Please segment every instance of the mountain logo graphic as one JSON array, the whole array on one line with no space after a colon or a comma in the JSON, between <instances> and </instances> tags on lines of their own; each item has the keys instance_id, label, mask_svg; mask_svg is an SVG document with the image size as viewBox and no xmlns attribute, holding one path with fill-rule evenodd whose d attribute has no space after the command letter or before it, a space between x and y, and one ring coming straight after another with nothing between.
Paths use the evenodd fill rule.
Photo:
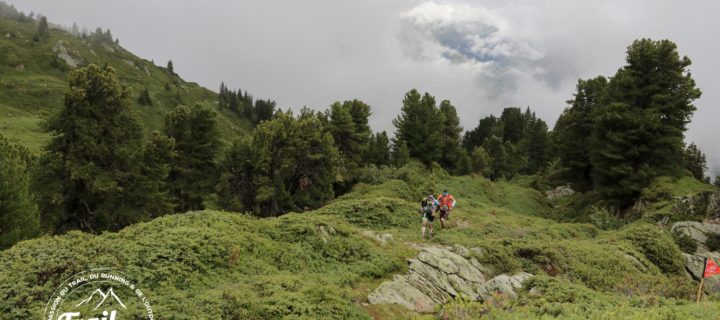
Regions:
<instances>
[{"instance_id":1,"label":"mountain logo graphic","mask_svg":"<svg viewBox=\"0 0 720 320\"><path fill-rule=\"evenodd\" d=\"M113 299L124 308L128 309L114 292L112 286L108 291L104 293L101 289L97 289L87 298L83 300L74 307L78 307L85 304L93 303L97 300L100 300L96 305L93 310L97 310L101 306L108 300L108 297L111 297Z\"/></svg>"}]
</instances>

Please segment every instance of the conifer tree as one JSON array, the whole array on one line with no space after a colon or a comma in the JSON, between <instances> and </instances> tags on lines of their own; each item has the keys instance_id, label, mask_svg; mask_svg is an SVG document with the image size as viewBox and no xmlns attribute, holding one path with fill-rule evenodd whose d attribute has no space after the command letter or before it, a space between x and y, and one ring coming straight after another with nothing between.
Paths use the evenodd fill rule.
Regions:
<instances>
[{"instance_id":1,"label":"conifer tree","mask_svg":"<svg viewBox=\"0 0 720 320\"><path fill-rule=\"evenodd\" d=\"M499 120L503 125L503 133L502 137L503 141L508 141L513 144L517 144L521 140L524 135L524 130L526 126L525 118L520 108L513 107L509 108L505 108Z\"/></svg>"},{"instance_id":2,"label":"conifer tree","mask_svg":"<svg viewBox=\"0 0 720 320\"><path fill-rule=\"evenodd\" d=\"M438 129L444 122L443 116L436 105L434 96L433 98L428 92L421 96L417 90L414 89L406 93L402 106L401 113L393 122L397 130L395 135L396 145L401 146L403 141L409 152L411 157L416 158L428 164L441 158L442 148L442 133Z\"/></svg>"},{"instance_id":3,"label":"conifer tree","mask_svg":"<svg viewBox=\"0 0 720 320\"><path fill-rule=\"evenodd\" d=\"M503 142L502 139L493 135L488 140L487 138L483 147L487 152L492 160L490 175L491 180L496 180L504 178L509 180L514 175L513 160L513 149L511 144L509 141Z\"/></svg>"},{"instance_id":4,"label":"conifer tree","mask_svg":"<svg viewBox=\"0 0 720 320\"><path fill-rule=\"evenodd\" d=\"M476 146L471 155L472 163L472 171L480 174L484 176L488 177L492 174L493 163L492 159L486 150L481 146Z\"/></svg>"},{"instance_id":5,"label":"conifer tree","mask_svg":"<svg viewBox=\"0 0 720 320\"><path fill-rule=\"evenodd\" d=\"M490 115L480 120L476 128L465 133L462 144L468 152L473 151L475 147L483 145L486 139L493 135L500 137L503 137L503 126L499 119L493 115Z\"/></svg>"},{"instance_id":6,"label":"conifer tree","mask_svg":"<svg viewBox=\"0 0 720 320\"><path fill-rule=\"evenodd\" d=\"M410 152L405 141L395 141L393 147L393 151L391 155L391 159L394 166L401 167L405 165L409 162L410 158Z\"/></svg>"},{"instance_id":7,"label":"conifer tree","mask_svg":"<svg viewBox=\"0 0 720 320\"><path fill-rule=\"evenodd\" d=\"M175 75L173 63L170 59L167 64L167 69L168 71L171 75Z\"/></svg>"},{"instance_id":8,"label":"conifer tree","mask_svg":"<svg viewBox=\"0 0 720 320\"><path fill-rule=\"evenodd\" d=\"M536 117L534 113L527 117L527 128L524 136L519 143L518 148L524 158L524 164L522 170L524 174L535 174L541 172L547 168L551 159L552 145L547 125L543 120Z\"/></svg>"},{"instance_id":9,"label":"conifer tree","mask_svg":"<svg viewBox=\"0 0 720 320\"><path fill-rule=\"evenodd\" d=\"M41 16L39 20L38 27L36 31L33 35L32 40L35 42L39 42L45 40L49 35L49 30L47 18L45 16Z\"/></svg>"},{"instance_id":10,"label":"conifer tree","mask_svg":"<svg viewBox=\"0 0 720 320\"><path fill-rule=\"evenodd\" d=\"M331 135L326 129L320 115L304 108L299 117L294 117L290 112L279 112L273 119L260 123L254 132L252 142L245 140L236 142L226 157L223 166L225 170L219 188L220 204L227 209L251 211L260 216L276 216L293 210L300 211L321 206L334 197L333 186L337 173L336 169L339 164L339 155Z\"/></svg>"},{"instance_id":11,"label":"conifer tree","mask_svg":"<svg viewBox=\"0 0 720 320\"><path fill-rule=\"evenodd\" d=\"M29 152L23 148L12 144L0 134L0 250L8 248L18 241L32 238L40 234L39 214L36 206L29 191L30 167L30 159Z\"/></svg>"},{"instance_id":12,"label":"conifer tree","mask_svg":"<svg viewBox=\"0 0 720 320\"><path fill-rule=\"evenodd\" d=\"M462 128L455 107L447 100L443 100L440 104L439 110L442 114L442 122L439 128L442 134L442 154L439 162L442 167L454 174L465 174L470 169L465 167L470 164L465 162L468 156L467 152L461 148L461 138Z\"/></svg>"},{"instance_id":13,"label":"conifer tree","mask_svg":"<svg viewBox=\"0 0 720 320\"><path fill-rule=\"evenodd\" d=\"M251 117L253 117L255 124L265 121L269 120L272 118L275 111L276 101L259 99L255 101L255 105L254 109L251 113ZM250 98L250 106L252 102L252 98Z\"/></svg>"},{"instance_id":14,"label":"conifer tree","mask_svg":"<svg viewBox=\"0 0 720 320\"><path fill-rule=\"evenodd\" d=\"M164 200L143 196L146 201L131 201L127 200L142 198L138 194L143 188L137 184L142 173L142 130L136 117L129 109L127 101L130 92L127 87L121 86L112 67L101 68L93 64L73 71L69 78L69 87L65 93L64 108L47 122L46 128L54 136L45 149L45 153L40 160L40 169L34 180L33 186L40 203L43 224L51 231L59 232L74 229L96 232L104 230L116 230L129 224L148 219L153 213L149 211L158 207L155 202Z\"/></svg>"},{"instance_id":15,"label":"conifer tree","mask_svg":"<svg viewBox=\"0 0 720 320\"><path fill-rule=\"evenodd\" d=\"M216 183L217 176L215 159L220 148L220 143L215 112L202 106L196 106L192 108L185 106L179 106L176 110L169 114L165 121L165 134L175 140L175 151L177 155L171 163L169 176L170 192L176 212L182 212L204 209L204 200L212 193Z\"/></svg>"},{"instance_id":16,"label":"conifer tree","mask_svg":"<svg viewBox=\"0 0 720 320\"><path fill-rule=\"evenodd\" d=\"M556 123L554 130L554 138L560 163L567 171L567 178L577 190L583 191L592 187L592 167L590 159L590 140L593 132L595 113L608 103L607 89L608 83L606 77L601 76L588 80L579 80L576 86L577 90L572 100L566 102L571 106L563 112Z\"/></svg>"},{"instance_id":17,"label":"conifer tree","mask_svg":"<svg viewBox=\"0 0 720 320\"><path fill-rule=\"evenodd\" d=\"M692 173L693 177L700 181L705 181L705 171L707 168L706 155L692 142L685 150L684 158L685 162L685 168Z\"/></svg>"},{"instance_id":18,"label":"conifer tree","mask_svg":"<svg viewBox=\"0 0 720 320\"><path fill-rule=\"evenodd\" d=\"M390 165L390 142L386 132L384 130L383 132L374 134L371 138L369 143L367 155L365 158L368 162L376 165L377 166L386 166Z\"/></svg>"},{"instance_id":19,"label":"conifer tree","mask_svg":"<svg viewBox=\"0 0 720 320\"><path fill-rule=\"evenodd\" d=\"M593 129L591 160L593 168L593 179L597 189L611 205L622 208L631 204L645 187L655 178L662 175L677 176L683 170L683 149L684 132L695 109L693 103L701 94L688 70L691 62L687 57L680 58L675 44L668 40L655 41L648 39L634 41L627 51L627 64L617 72L610 82L609 89L609 106L600 110Z\"/></svg>"}]
</instances>

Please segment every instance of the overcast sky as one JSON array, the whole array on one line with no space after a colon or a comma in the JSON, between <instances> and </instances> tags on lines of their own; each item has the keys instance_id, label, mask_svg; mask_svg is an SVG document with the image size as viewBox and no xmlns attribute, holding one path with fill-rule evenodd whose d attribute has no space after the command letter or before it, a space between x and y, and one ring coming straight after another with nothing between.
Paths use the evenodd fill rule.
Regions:
<instances>
[{"instance_id":1,"label":"overcast sky","mask_svg":"<svg viewBox=\"0 0 720 320\"><path fill-rule=\"evenodd\" d=\"M375 112L370 122L376 130L393 130L391 121L399 111L404 93L412 88L430 92L437 100L448 99L456 106L465 129L473 129L481 117L498 113L507 106L529 106L552 126L574 91L576 80L600 75L610 76L623 65L627 46L636 38L670 39L678 44L680 53L692 59L691 71L703 93L686 139L696 142L707 155L710 168L720 173L720 113L718 40L720 1L476 1L376 0L278 1L74 0L10 0L19 10L45 14L51 22L69 25L76 21L80 26L110 28L123 46L137 55L163 65L170 58L181 77L216 90L222 80L230 87L248 90L257 98L272 98L282 107L326 109L333 101L357 98L370 104Z\"/></svg>"}]
</instances>

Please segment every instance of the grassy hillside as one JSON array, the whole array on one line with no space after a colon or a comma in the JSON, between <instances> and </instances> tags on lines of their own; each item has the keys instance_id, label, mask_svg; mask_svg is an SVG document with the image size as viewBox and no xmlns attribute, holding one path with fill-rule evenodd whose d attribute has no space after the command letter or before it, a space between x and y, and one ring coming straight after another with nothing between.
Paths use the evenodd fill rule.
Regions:
<instances>
[{"instance_id":1,"label":"grassy hillside","mask_svg":"<svg viewBox=\"0 0 720 320\"><path fill-rule=\"evenodd\" d=\"M667 231L654 225L638 222L615 231L603 231L590 224L562 223L542 218L551 207L539 192L509 182L492 183L481 177L450 177L439 169L429 175L413 165L375 177L374 184L362 184L324 208L310 212L289 214L278 218L258 219L235 213L207 211L168 216L132 226L118 232L96 236L77 232L22 242L0 253L0 313L16 318L28 318L41 312L47 298L60 281L77 272L96 267L118 268L141 284L152 299L159 319L221 318L226 319L304 319L436 318L441 312L453 319L475 319L485 315L495 319L560 318L687 319L720 317L720 305L708 301L697 305L690 301L697 286L682 273L682 254ZM475 249L473 254L487 269L488 276L523 270L536 275L515 300L501 300L493 304L457 301L446 306L435 315L418 315L394 305L367 305L366 296L382 282L408 270L404 259L414 256L419 238L419 218L416 212L416 203L429 188L436 190L449 187L459 201L452 217L452 228L438 232L429 245L462 245ZM392 238L386 243L375 238L379 234L390 234Z\"/></svg>"},{"instance_id":2,"label":"grassy hillside","mask_svg":"<svg viewBox=\"0 0 720 320\"><path fill-rule=\"evenodd\" d=\"M210 106L217 110L215 93L192 82L188 82L149 61L136 56L116 44L110 44L89 38L83 39L57 29L50 29L49 38L39 42L33 42L32 37L37 27L35 22L22 22L0 18L0 133L37 153L50 136L42 132L40 125L44 119L62 107L64 90L67 86L67 74L75 65L80 66L91 63L114 66L122 83L132 88L133 92L130 102L148 132L162 128L165 114L180 104L192 106L197 104ZM226 142L232 141L234 137L247 131L250 126L249 122L226 110L218 110L219 126L222 138ZM141 106L136 98L147 87L153 102L153 106Z\"/></svg>"}]
</instances>

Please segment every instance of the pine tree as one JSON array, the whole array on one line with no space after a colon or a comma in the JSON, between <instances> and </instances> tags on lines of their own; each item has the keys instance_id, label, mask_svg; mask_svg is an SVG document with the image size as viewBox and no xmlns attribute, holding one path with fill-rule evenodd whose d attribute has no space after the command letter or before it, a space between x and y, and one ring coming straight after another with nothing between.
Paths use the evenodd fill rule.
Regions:
<instances>
[{"instance_id":1,"label":"pine tree","mask_svg":"<svg viewBox=\"0 0 720 320\"><path fill-rule=\"evenodd\" d=\"M260 123L254 132L252 142L244 141L236 142L223 163L225 169L219 188L220 204L227 209L251 211L263 217L279 215L293 210L300 211L321 206L334 197L333 186L337 174L336 169L339 164L339 155L331 135L326 129L320 115L308 109L303 109L300 116L296 118L290 112L279 112L273 119Z\"/></svg>"},{"instance_id":2,"label":"pine tree","mask_svg":"<svg viewBox=\"0 0 720 320\"><path fill-rule=\"evenodd\" d=\"M683 171L684 133L695 108L692 102L700 97L701 93L687 69L692 62L686 57L680 58L675 44L667 40L657 41L642 39L634 42L627 50L627 64L617 72L610 82L609 91L610 106L600 110L593 133L591 159L593 170L593 179L598 190L610 204L622 208L630 205L640 192L645 187L656 177L664 175L677 176Z\"/></svg>"},{"instance_id":3,"label":"pine tree","mask_svg":"<svg viewBox=\"0 0 720 320\"><path fill-rule=\"evenodd\" d=\"M149 213L149 217L155 217L173 212L174 206L170 197L170 187L168 180L170 169L170 164L173 163L177 155L174 149L175 145L175 141L155 130L143 150L140 172L136 179L133 192L134 198L129 198L125 201L141 203L146 203L146 209Z\"/></svg>"},{"instance_id":4,"label":"pine tree","mask_svg":"<svg viewBox=\"0 0 720 320\"><path fill-rule=\"evenodd\" d=\"M36 31L33 35L32 40L35 42L39 42L45 40L49 35L49 30L47 18L45 16L41 16L39 20L38 27Z\"/></svg>"},{"instance_id":5,"label":"pine tree","mask_svg":"<svg viewBox=\"0 0 720 320\"><path fill-rule=\"evenodd\" d=\"M358 169L362 160L362 155L358 153L361 147L360 142L355 139L355 125L348 108L344 107L340 102L336 102L330 107L328 118L328 130L331 134L336 145L340 153L346 172L346 177L342 180L352 180L352 173Z\"/></svg>"},{"instance_id":6,"label":"pine tree","mask_svg":"<svg viewBox=\"0 0 720 320\"><path fill-rule=\"evenodd\" d=\"M548 166L551 159L551 155L552 145L547 124L532 113L527 119L527 128L524 136L519 143L519 150L524 158L524 165L522 169L523 173L528 174L535 174L544 171Z\"/></svg>"},{"instance_id":7,"label":"pine tree","mask_svg":"<svg viewBox=\"0 0 720 320\"><path fill-rule=\"evenodd\" d=\"M30 161L29 152L23 148L13 145L0 134L0 250L8 248L19 241L35 237L40 234L39 214L36 206L29 191Z\"/></svg>"},{"instance_id":8,"label":"pine tree","mask_svg":"<svg viewBox=\"0 0 720 320\"><path fill-rule=\"evenodd\" d=\"M52 231L61 232L71 229L78 229L94 232L105 230L117 230L129 224L148 219L153 213L149 211L156 207L156 198L141 202L127 200L139 198L142 188L138 184L142 161L142 130L136 117L129 109L127 101L130 91L120 84L112 67L101 68L92 64L87 67L75 70L69 76L69 87L65 93L64 108L47 122L46 127L54 137L45 148L45 153L40 160L40 169L34 180L33 186L40 203L43 223Z\"/></svg>"},{"instance_id":9,"label":"pine tree","mask_svg":"<svg viewBox=\"0 0 720 320\"><path fill-rule=\"evenodd\" d=\"M685 162L685 168L692 173L693 177L700 181L705 181L705 171L707 168L706 155L692 142L685 150L684 158Z\"/></svg>"},{"instance_id":10,"label":"pine tree","mask_svg":"<svg viewBox=\"0 0 720 320\"><path fill-rule=\"evenodd\" d=\"M567 178L577 190L585 191L592 187L592 167L590 159L590 140L593 132L595 113L608 103L607 91L608 83L605 77L600 76L589 80L578 80L577 91L572 100L566 101L571 106L563 112L556 123L554 130L554 138L561 164L567 171Z\"/></svg>"},{"instance_id":11,"label":"pine tree","mask_svg":"<svg viewBox=\"0 0 720 320\"><path fill-rule=\"evenodd\" d=\"M483 148L486 150L492 160L490 177L492 180L496 180L504 178L509 180L514 175L513 160L513 152L511 143L509 141L503 142L501 138L493 135L485 141Z\"/></svg>"},{"instance_id":12,"label":"pine tree","mask_svg":"<svg viewBox=\"0 0 720 320\"><path fill-rule=\"evenodd\" d=\"M474 129L465 133L462 144L468 152L473 151L475 147L483 145L486 139L493 135L500 137L503 137L503 125L497 117L490 115L480 120L477 127Z\"/></svg>"},{"instance_id":13,"label":"pine tree","mask_svg":"<svg viewBox=\"0 0 720 320\"><path fill-rule=\"evenodd\" d=\"M395 135L396 143L399 147L403 141L408 149L411 157L417 158L427 164L437 161L441 158L442 148L442 134L438 128L444 121L442 114L436 105L434 97L427 93L421 96L417 90L414 89L406 93L402 106L401 113L393 122L397 130Z\"/></svg>"},{"instance_id":14,"label":"pine tree","mask_svg":"<svg viewBox=\"0 0 720 320\"><path fill-rule=\"evenodd\" d=\"M517 144L524 136L524 129L526 125L524 116L520 108L512 107L510 108L505 108L499 120L503 126L503 133L502 137L503 141L508 141L513 144Z\"/></svg>"},{"instance_id":15,"label":"pine tree","mask_svg":"<svg viewBox=\"0 0 720 320\"><path fill-rule=\"evenodd\" d=\"M409 162L410 158L410 152L405 141L395 141L393 147L393 151L391 155L391 159L394 166L401 167L405 165Z\"/></svg>"},{"instance_id":16,"label":"pine tree","mask_svg":"<svg viewBox=\"0 0 720 320\"><path fill-rule=\"evenodd\" d=\"M250 115L254 118L255 124L261 123L259 122L270 120L275 112L276 102L271 100L265 100L259 99L255 101L255 106L253 111ZM249 99L252 100L252 98Z\"/></svg>"},{"instance_id":17,"label":"pine tree","mask_svg":"<svg viewBox=\"0 0 720 320\"><path fill-rule=\"evenodd\" d=\"M182 212L204 209L204 201L212 192L216 184L216 166L215 159L220 148L220 143L215 111L199 106L191 108L186 106L180 106L168 115L165 121L165 134L175 140L175 151L178 155L171 164L169 176L170 192L176 212Z\"/></svg>"},{"instance_id":18,"label":"pine tree","mask_svg":"<svg viewBox=\"0 0 720 320\"><path fill-rule=\"evenodd\" d=\"M222 172L218 189L218 204L225 210L239 212L245 211L254 212L259 211L255 206L255 174L254 151L250 139L236 140L226 154L224 159L221 164Z\"/></svg>"},{"instance_id":19,"label":"pine tree","mask_svg":"<svg viewBox=\"0 0 720 320\"><path fill-rule=\"evenodd\" d=\"M448 100L443 100L440 105L439 109L442 114L442 120L444 120L440 125L440 130L442 134L442 154L439 161L440 165L448 171L454 174L465 174L468 169L469 161L465 161L468 156L466 151L461 148L461 134L463 129L460 125L459 117L455 108Z\"/></svg>"},{"instance_id":20,"label":"pine tree","mask_svg":"<svg viewBox=\"0 0 720 320\"><path fill-rule=\"evenodd\" d=\"M340 152L346 173L344 179L344 183L338 186L340 192L347 191L355 182L361 168L365 165L366 161L365 156L368 150L368 146L370 137L370 128L368 124L368 119L371 113L370 106L357 99L350 101L346 101L342 103L336 102L332 105L327 116L328 120L328 130L333 137L335 144Z\"/></svg>"},{"instance_id":21,"label":"pine tree","mask_svg":"<svg viewBox=\"0 0 720 320\"><path fill-rule=\"evenodd\" d=\"M175 75L173 63L170 59L167 64L167 69L168 71L171 75Z\"/></svg>"},{"instance_id":22,"label":"pine tree","mask_svg":"<svg viewBox=\"0 0 720 320\"><path fill-rule=\"evenodd\" d=\"M371 138L369 143L367 155L365 158L367 162L371 163L379 167L382 166L386 166L390 165L390 142L387 134L384 130L383 132L374 134Z\"/></svg>"},{"instance_id":23,"label":"pine tree","mask_svg":"<svg viewBox=\"0 0 720 320\"><path fill-rule=\"evenodd\" d=\"M476 146L471 155L472 163L472 171L480 174L487 177L491 175L493 166L493 162L491 157L487 151L481 146Z\"/></svg>"}]
</instances>

